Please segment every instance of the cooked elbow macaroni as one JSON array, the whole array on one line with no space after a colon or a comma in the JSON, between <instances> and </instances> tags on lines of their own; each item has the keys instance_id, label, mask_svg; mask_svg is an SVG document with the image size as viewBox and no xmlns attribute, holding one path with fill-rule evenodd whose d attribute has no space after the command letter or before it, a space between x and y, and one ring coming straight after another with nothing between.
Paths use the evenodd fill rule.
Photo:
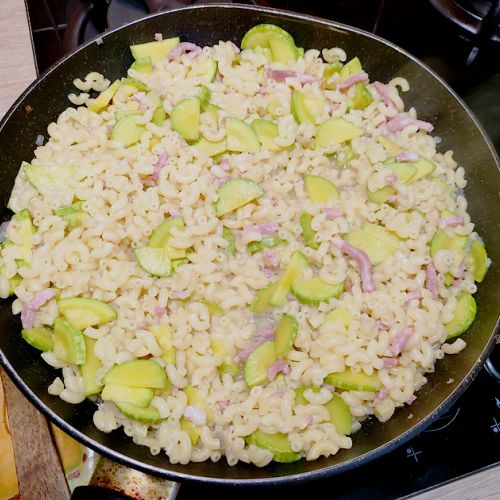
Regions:
<instances>
[{"instance_id":1,"label":"cooked elbow macaroni","mask_svg":"<svg viewBox=\"0 0 500 500\"><path fill-rule=\"evenodd\" d=\"M447 212L464 221L446 228L448 233L476 241L465 198L456 194L465 186L464 173L449 152L437 152L435 139L425 131L413 108L406 113L398 88L407 92L409 83L399 76L386 85L363 82L373 101L358 110L352 105L357 86L342 89L338 71L322 79L328 64L340 64L347 56L339 47L320 52L312 49L290 63L269 63L264 53L245 49L239 55L231 42L221 42L193 58L186 54L156 61L151 72L128 71L128 77L141 81L147 91L119 92L98 113L84 106L66 109L48 128L49 140L37 148L31 165L73 170L62 188L34 187L21 168L9 203L14 212L29 209L36 229L31 267L19 267L15 247L3 246L0 259L0 294L7 296L8 280L18 273L13 311L18 314L42 290L54 288L59 298L90 297L110 304L118 314L113 322L87 327L82 333L93 341L93 352L102 365L97 372L98 385L112 366L139 358L155 360L167 373L169 388L155 391L151 404L162 420L151 425L125 417L112 402L98 399L93 423L104 433L120 427L138 444L148 446L153 454L165 453L173 464L225 458L231 466L241 460L263 467L273 459L273 452L247 439L255 431L287 434L291 451L311 461L352 446L352 438L339 431L331 421L327 405L335 390L350 409L353 432L370 414L385 422L426 382L425 375L444 354L456 354L466 346L462 339L447 344L444 324L452 320L460 293L476 291L471 273L449 248L439 249L431 259L428 245ZM222 152L211 157L173 130L171 118L154 123L153 113L161 107L168 116L181 100L198 96L202 87L209 88L213 114L203 113L200 128L204 141L226 141L225 121L232 116L250 123L257 117L277 123L273 151L264 146L256 152ZM295 250L304 252L313 271L328 285L344 282L344 292L317 305L308 305L289 295L283 306L255 314L250 307L258 291L279 279ZM288 369L250 390L241 374L241 363L236 356L285 313L298 320L298 333L292 350L283 358ZM366 293L358 264L333 242L359 227L365 220L385 227L397 237L399 249L372 268L375 290ZM177 249L188 249L185 263L170 276L156 277L140 267L132 251L146 246L153 231L168 217L181 214L185 226L172 228L170 244ZM214 209L221 183L244 176L262 186L264 195L219 218ZM75 405L86 397L81 369L61 360L51 351L43 354L44 360L64 373L49 386L49 393ZM336 116L364 130L348 143L315 149L313 144L318 124ZM402 182L386 164L401 151L432 160L436 170L413 183ZM324 383L327 375L346 371L378 376L381 386L375 391L340 389ZM139 140L128 148L110 136L119 113L137 113L136 127L143 127ZM307 174L325 177L338 188L339 197L318 204L310 200L302 178ZM95 72L74 81L81 95L69 94L72 104L92 106L88 92L109 90L109 81ZM292 112L292 90L315 96L322 104L310 123L297 123ZM161 324L170 326L175 364L162 358L165 349L148 327ZM247 245L270 237L258 225L273 223L272 234L288 243L250 254ZM38 309L33 326L52 326L59 313L54 298ZM84 217L73 228L53 211L80 202ZM194 405L206 418L194 437L185 425L187 408ZM302 211L310 215L316 245L306 246L299 221ZM217 62L218 76L207 82L198 65L209 58ZM329 312L344 308L351 318L348 324L324 322ZM389 188L391 194L381 205L367 198L368 192ZM236 252L230 256L222 227L231 228ZM196 388L204 408L189 401L186 392L189 385ZM397 350L394 346L404 327L411 328L412 336ZM434 293L425 269L433 259L436 272ZM387 124L395 117L408 122L393 132ZM297 404L296 388L306 387L303 404ZM236 365L234 375L222 368Z\"/></svg>"}]
</instances>

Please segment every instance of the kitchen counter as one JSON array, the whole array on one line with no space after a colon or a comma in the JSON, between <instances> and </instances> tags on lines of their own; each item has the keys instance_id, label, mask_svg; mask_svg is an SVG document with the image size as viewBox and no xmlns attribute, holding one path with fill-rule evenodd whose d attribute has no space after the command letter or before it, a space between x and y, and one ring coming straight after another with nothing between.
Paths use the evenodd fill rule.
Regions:
<instances>
[{"instance_id":1,"label":"kitchen counter","mask_svg":"<svg viewBox=\"0 0 500 500\"><path fill-rule=\"evenodd\" d=\"M21 93L37 76L30 31L24 1L20 0L0 0L0 57L3 67L0 73L0 117L4 115L13 102Z\"/></svg>"},{"instance_id":2,"label":"kitchen counter","mask_svg":"<svg viewBox=\"0 0 500 500\"><path fill-rule=\"evenodd\" d=\"M3 62L3 67L0 73L0 118L5 113L13 102L36 77L36 68L33 53L32 41L24 1L22 0L0 0L0 58ZM455 499L500 498L500 466L496 466L454 481L412 497L420 500L443 499L451 500ZM0 500L3 500L2 491L0 487ZM3 459L0 468L4 466L5 461ZM2 475L0 469L0 480Z\"/></svg>"}]
</instances>

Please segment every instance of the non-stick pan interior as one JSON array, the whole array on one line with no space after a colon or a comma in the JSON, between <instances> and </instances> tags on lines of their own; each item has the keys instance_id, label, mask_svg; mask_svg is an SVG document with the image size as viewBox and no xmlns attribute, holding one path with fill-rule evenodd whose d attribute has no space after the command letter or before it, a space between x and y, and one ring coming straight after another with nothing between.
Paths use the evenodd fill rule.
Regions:
<instances>
[{"instance_id":1,"label":"non-stick pan interior","mask_svg":"<svg viewBox=\"0 0 500 500\"><path fill-rule=\"evenodd\" d=\"M435 134L441 137L440 151L454 149L456 161L465 168L469 182L466 192L469 202L469 210L479 232L483 236L493 264L477 294L479 309L476 321L464 337L469 346L463 352L440 361L413 405L400 409L388 423L368 422L353 438L353 447L327 459L283 465L274 464L262 469L244 464L230 467L224 461L172 466L164 455L152 456L146 447L135 446L121 429L109 434L100 433L91 422L95 404L87 401L75 407L47 394L47 388L57 374L42 361L37 352L20 339L20 319L11 315L10 301L0 304L0 342L2 361L21 389L60 426L86 444L134 467L173 478L236 482L242 480L253 482L307 479L351 468L396 446L436 418L438 409L442 410L455 399L471 380L491 345L500 305L500 277L499 273L500 249L498 244L500 176L492 148L470 113L450 90L427 69L399 49L359 30L294 14L226 4L173 11L150 17L108 34L102 38L102 43L92 42L54 67L19 100L0 126L0 207L2 219L10 218L11 214L5 207L21 161L31 161L37 135L46 135L47 126L70 104L66 97L72 90L72 80L97 70L112 80L124 75L132 60L128 45L152 40L155 31L163 33L164 37L177 36L200 45L212 44L222 40L231 40L238 45L245 31L259 23L274 23L289 31L298 45L306 48L342 47L350 57L359 55L372 80L387 81L399 74L411 81L411 89L404 97L407 107L415 105L420 117L436 124Z\"/></svg>"}]
</instances>

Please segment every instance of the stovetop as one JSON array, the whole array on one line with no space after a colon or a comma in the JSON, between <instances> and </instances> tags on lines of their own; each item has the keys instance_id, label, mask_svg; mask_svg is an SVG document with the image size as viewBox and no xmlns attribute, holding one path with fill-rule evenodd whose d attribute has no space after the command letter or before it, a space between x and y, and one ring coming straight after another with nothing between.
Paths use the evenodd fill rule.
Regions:
<instances>
[{"instance_id":1,"label":"stovetop","mask_svg":"<svg viewBox=\"0 0 500 500\"><path fill-rule=\"evenodd\" d=\"M298 485L276 487L259 490L201 485L186 483L180 489L178 500L184 500L201 497L234 500L255 499L256 493L260 499L324 497L340 499L389 499L407 496L500 463L500 381L484 368L456 404L425 431L398 449L366 465L330 478ZM308 0L280 0L245 1L308 13L359 27L383 37L404 48L425 62L445 79L467 102L486 129L498 151L500 151L500 43L485 43L474 39L437 11L431 4L431 0L336 0L332 2L312 2ZM106 0L110 5L107 22L114 26L135 16L142 17L145 13L141 0ZM500 345L497 345L491 358L498 376L500 369ZM98 32L89 23L83 37L92 37ZM37 53L43 48L34 36ZM69 0L74 3L81 0Z\"/></svg>"}]
</instances>

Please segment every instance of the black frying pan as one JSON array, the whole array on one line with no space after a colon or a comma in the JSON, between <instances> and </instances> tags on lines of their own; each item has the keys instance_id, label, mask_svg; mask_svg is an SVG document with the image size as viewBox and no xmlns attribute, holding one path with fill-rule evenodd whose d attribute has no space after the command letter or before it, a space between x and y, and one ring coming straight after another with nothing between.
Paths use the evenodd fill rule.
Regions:
<instances>
[{"instance_id":1,"label":"black frying pan","mask_svg":"<svg viewBox=\"0 0 500 500\"><path fill-rule=\"evenodd\" d=\"M46 128L68 105L67 95L72 89L72 80L98 70L112 80L125 74L132 61L128 45L151 40L156 31L168 36L180 35L182 39L204 45L227 39L239 44L244 33L252 26L265 22L277 24L291 33L300 47L317 48L340 46L351 56L359 55L372 80L386 81L399 74L411 82L411 91L404 95L405 104L417 106L420 118L435 123L435 134L443 138L439 150L453 149L457 160L466 170L469 183L466 190L470 212L479 232L483 237L493 263L476 296L479 308L476 320L464 337L469 346L463 352L440 361L413 405L401 409L385 424L369 420L353 437L353 447L332 457L311 462L303 460L290 464L273 464L261 469L245 464L229 467L224 461L171 465L164 455L152 456L146 447L136 446L120 429L108 435L98 431L91 422L95 405L88 400L76 407L47 394L47 388L57 373L42 361L38 352L21 340L19 318L12 315L9 301L0 304L0 361L19 388L36 406L65 431L86 445L115 460L144 471L169 478L228 483L271 484L316 478L351 469L389 451L424 429L458 398L475 376L492 347L500 308L500 248L498 244L500 179L498 159L483 129L460 99L438 76L406 52L379 38L357 29L307 16L268 9L222 4L171 11L147 18L111 32L102 37L102 43L90 42L54 66L24 92L0 123L0 204L1 216L7 220L11 215L5 207L21 162L31 160L37 134L46 134Z\"/></svg>"}]
</instances>

